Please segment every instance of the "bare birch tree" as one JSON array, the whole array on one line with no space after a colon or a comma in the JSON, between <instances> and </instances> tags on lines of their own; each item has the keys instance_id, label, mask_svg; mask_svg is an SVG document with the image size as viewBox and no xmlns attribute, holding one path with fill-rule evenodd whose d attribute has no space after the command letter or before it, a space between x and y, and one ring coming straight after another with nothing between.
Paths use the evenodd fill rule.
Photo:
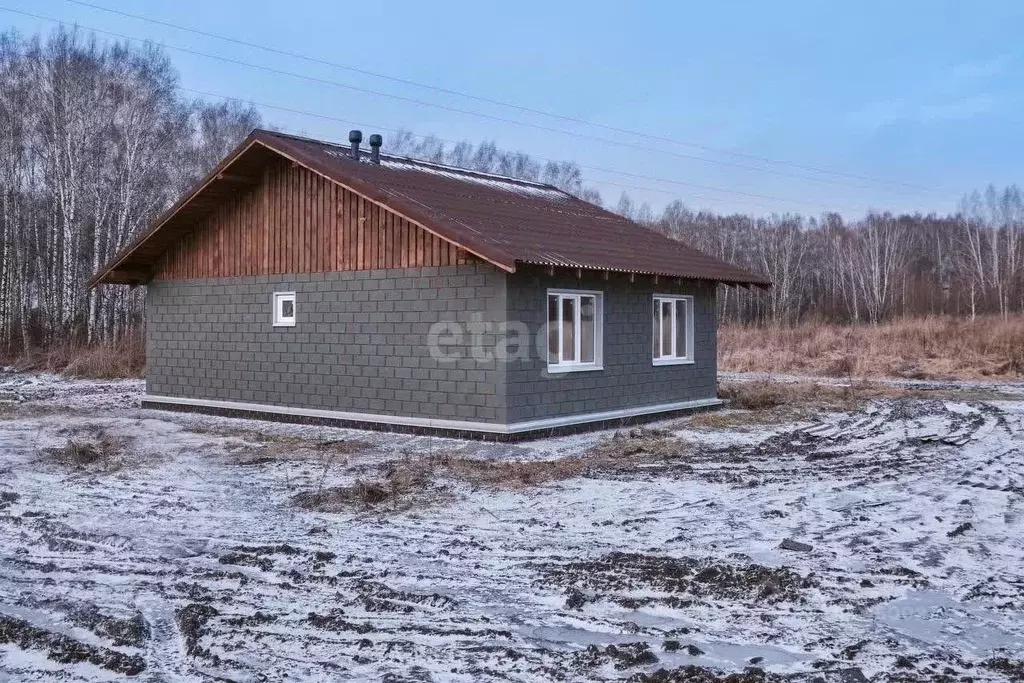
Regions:
<instances>
[{"instance_id":1,"label":"bare birch tree","mask_svg":"<svg viewBox=\"0 0 1024 683\"><path fill-rule=\"evenodd\" d=\"M118 43L102 43L76 30L59 30L46 38L23 39L15 34L0 35L0 222L0 334L8 351L70 339L117 339L140 322L141 293L123 288L85 289L86 278L124 245L260 121L254 109L235 103L210 104L184 101L178 96L176 72L162 51L152 46L137 48Z\"/></svg>"}]
</instances>

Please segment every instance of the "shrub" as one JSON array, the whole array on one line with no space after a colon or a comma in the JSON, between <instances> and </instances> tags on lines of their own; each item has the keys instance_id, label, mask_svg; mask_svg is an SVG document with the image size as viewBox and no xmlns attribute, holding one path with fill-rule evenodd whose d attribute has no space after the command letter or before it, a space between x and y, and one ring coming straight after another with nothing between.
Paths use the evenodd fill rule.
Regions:
<instances>
[{"instance_id":1,"label":"shrub","mask_svg":"<svg viewBox=\"0 0 1024 683\"><path fill-rule=\"evenodd\" d=\"M722 325L718 340L719 366L721 370L801 374L837 377L876 376L923 379L975 379L987 377L1018 377L1024 374L1024 316L976 318L936 317L901 319L877 325L843 325L809 322L790 327Z\"/></svg>"},{"instance_id":2,"label":"shrub","mask_svg":"<svg viewBox=\"0 0 1024 683\"><path fill-rule=\"evenodd\" d=\"M10 360L12 365L20 371L49 372L60 373L70 377L98 379L112 379L144 376L145 366L145 344L142 334L135 332L116 342L111 341L88 344L72 341L61 342L44 349L37 349Z\"/></svg>"}]
</instances>

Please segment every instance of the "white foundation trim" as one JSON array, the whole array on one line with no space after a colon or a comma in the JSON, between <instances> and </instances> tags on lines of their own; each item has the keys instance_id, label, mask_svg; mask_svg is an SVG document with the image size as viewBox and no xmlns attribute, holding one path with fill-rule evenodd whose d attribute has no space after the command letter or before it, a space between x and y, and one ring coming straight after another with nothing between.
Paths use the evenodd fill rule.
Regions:
<instances>
[{"instance_id":1,"label":"white foundation trim","mask_svg":"<svg viewBox=\"0 0 1024 683\"><path fill-rule=\"evenodd\" d=\"M611 420L683 410L718 406L724 403L721 399L703 399L593 413L541 419L510 424L506 424L359 413L203 399L152 395L146 395L142 400L148 403L159 403L251 412L358 422L499 434L513 434Z\"/></svg>"}]
</instances>

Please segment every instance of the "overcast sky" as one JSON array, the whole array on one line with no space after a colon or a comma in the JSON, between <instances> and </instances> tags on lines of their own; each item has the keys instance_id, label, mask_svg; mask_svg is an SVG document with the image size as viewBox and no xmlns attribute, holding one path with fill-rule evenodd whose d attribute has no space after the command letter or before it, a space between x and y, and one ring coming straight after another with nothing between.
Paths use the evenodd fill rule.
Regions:
<instances>
[{"instance_id":1,"label":"overcast sky","mask_svg":"<svg viewBox=\"0 0 1024 683\"><path fill-rule=\"evenodd\" d=\"M331 116L360 124L365 132L385 131L402 127L448 139L495 140L499 146L581 163L587 180L601 190L606 204L615 204L623 189L657 209L676 197L695 208L758 213L795 211L817 214L832 208L853 218L869 208L950 212L965 190L1024 182L1024 3L1018 0L959 2L941 0L725 2L422 2L390 2L177 0L173 3L91 0L95 4L391 76L644 134L638 136L540 115L241 46L61 0L4 0L3 6L109 31L447 107L433 107L169 50L186 88ZM353 124L264 108L264 119L294 132L343 141ZM52 30L52 22L3 11L2 22L24 33ZM451 107L578 134L574 135L453 111Z\"/></svg>"}]
</instances>

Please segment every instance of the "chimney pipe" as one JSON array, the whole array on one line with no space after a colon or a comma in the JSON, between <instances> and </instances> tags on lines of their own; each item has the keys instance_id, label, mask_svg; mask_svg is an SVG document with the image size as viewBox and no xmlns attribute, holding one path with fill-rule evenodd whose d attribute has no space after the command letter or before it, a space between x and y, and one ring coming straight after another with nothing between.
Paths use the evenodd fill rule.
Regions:
<instances>
[{"instance_id":1,"label":"chimney pipe","mask_svg":"<svg viewBox=\"0 0 1024 683\"><path fill-rule=\"evenodd\" d=\"M379 165L380 161L380 150L383 141L381 135L377 134L371 134L368 141L371 148L371 163Z\"/></svg>"},{"instance_id":2,"label":"chimney pipe","mask_svg":"<svg viewBox=\"0 0 1024 683\"><path fill-rule=\"evenodd\" d=\"M359 130L351 130L349 134L349 141L351 144L351 155L352 159L358 162L360 159L360 144L362 140L362 132Z\"/></svg>"}]
</instances>

